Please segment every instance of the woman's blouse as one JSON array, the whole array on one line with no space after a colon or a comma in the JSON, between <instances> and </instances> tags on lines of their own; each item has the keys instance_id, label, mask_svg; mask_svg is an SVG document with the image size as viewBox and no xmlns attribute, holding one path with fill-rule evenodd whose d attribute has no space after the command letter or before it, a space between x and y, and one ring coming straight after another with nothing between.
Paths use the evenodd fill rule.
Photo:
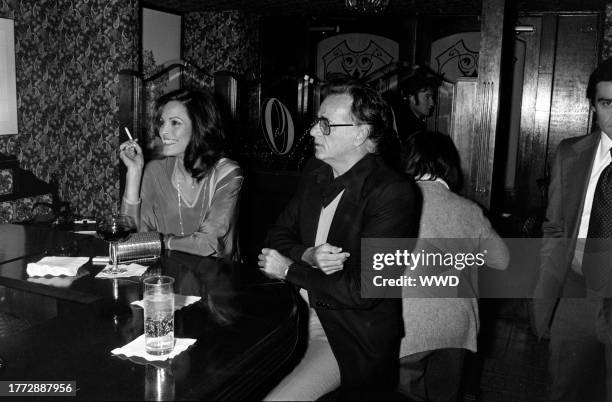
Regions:
<instances>
[{"instance_id":1,"label":"woman's blouse","mask_svg":"<svg viewBox=\"0 0 612 402\"><path fill-rule=\"evenodd\" d=\"M179 192L180 185L173 178L178 160L175 156L159 160L153 160L146 165L143 176L140 195L141 199L139 203L130 203L124 198L121 211L135 218L139 231L157 231L164 234L166 248L205 256L212 256L224 258L239 259L237 235L238 201L243 178L241 168L232 160L225 158L220 159L207 175L198 183L199 189L193 202L189 202Z\"/></svg>"}]
</instances>

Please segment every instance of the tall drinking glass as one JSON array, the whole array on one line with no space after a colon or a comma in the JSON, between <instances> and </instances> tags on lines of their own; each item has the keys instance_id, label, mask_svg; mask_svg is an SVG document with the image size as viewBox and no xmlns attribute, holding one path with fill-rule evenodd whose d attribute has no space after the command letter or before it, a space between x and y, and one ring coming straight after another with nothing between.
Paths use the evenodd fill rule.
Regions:
<instances>
[{"instance_id":1,"label":"tall drinking glass","mask_svg":"<svg viewBox=\"0 0 612 402\"><path fill-rule=\"evenodd\" d=\"M173 350L174 344L174 293L173 289L174 279L170 277L158 275L149 277L143 280L144 288L144 321L145 349L147 353L154 355L164 355L169 353Z\"/></svg>"},{"instance_id":2,"label":"tall drinking glass","mask_svg":"<svg viewBox=\"0 0 612 402\"><path fill-rule=\"evenodd\" d=\"M109 243L109 253L111 258L112 264L111 268L104 271L105 273L112 274L120 274L126 272L125 268L119 268L117 254L117 243L126 239L135 228L134 220L130 216L121 214L113 214L103 218L98 219L96 229L98 236Z\"/></svg>"}]
</instances>

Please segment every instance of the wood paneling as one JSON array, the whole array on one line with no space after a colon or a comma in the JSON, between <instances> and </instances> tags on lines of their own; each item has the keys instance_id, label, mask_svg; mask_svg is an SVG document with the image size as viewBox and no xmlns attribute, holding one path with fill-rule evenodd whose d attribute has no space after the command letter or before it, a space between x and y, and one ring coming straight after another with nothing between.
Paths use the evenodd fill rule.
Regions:
<instances>
[{"instance_id":1,"label":"wood paneling","mask_svg":"<svg viewBox=\"0 0 612 402\"><path fill-rule=\"evenodd\" d=\"M525 41L526 45L525 66L521 113L521 129L519 141L519 152L517 158L517 172L516 189L517 199L526 201L525 210L540 206L541 198L536 180L544 176L546 157L546 149L548 128L550 112L550 101L552 94L552 79L553 75L556 22L556 16L550 15L543 19L539 17L520 18L520 25L532 25L536 28L533 33L520 33L520 39Z\"/></svg>"},{"instance_id":2,"label":"wood paneling","mask_svg":"<svg viewBox=\"0 0 612 402\"><path fill-rule=\"evenodd\" d=\"M598 35L597 15L560 15L558 20L557 35L557 46L553 84L553 92L551 104L548 149L548 155L552 156L560 141L566 138L587 134L589 130L589 103L586 97L586 89L589 75L594 69L597 63Z\"/></svg>"},{"instance_id":3,"label":"wood paneling","mask_svg":"<svg viewBox=\"0 0 612 402\"><path fill-rule=\"evenodd\" d=\"M472 141L473 157L471 163L471 169L473 180L473 188L466 188L468 196L478 202L486 208L490 206L494 154L497 126L500 89L500 80L502 60L502 46L504 19L505 0L483 0L480 53L479 52L478 84L478 99L476 109L475 129Z\"/></svg>"},{"instance_id":4,"label":"wood paneling","mask_svg":"<svg viewBox=\"0 0 612 402\"><path fill-rule=\"evenodd\" d=\"M598 37L598 13L584 14L552 14L536 15L519 19L519 24L536 26L533 33L520 33L520 39L525 41L527 45L521 115L521 128L517 161L516 200L515 211L524 214L545 206L546 178L548 174L548 166L561 139L587 134L589 130L590 115L588 102L585 94L588 78L597 61ZM542 189L538 184L538 180L542 180Z\"/></svg>"},{"instance_id":5,"label":"wood paneling","mask_svg":"<svg viewBox=\"0 0 612 402\"><path fill-rule=\"evenodd\" d=\"M467 189L473 188L473 180L470 169L472 157L472 150L471 145L474 128L474 106L477 100L477 78L461 78L457 80L455 89L453 117L451 137L457 148L462 163L463 179L463 192L467 194Z\"/></svg>"}]
</instances>

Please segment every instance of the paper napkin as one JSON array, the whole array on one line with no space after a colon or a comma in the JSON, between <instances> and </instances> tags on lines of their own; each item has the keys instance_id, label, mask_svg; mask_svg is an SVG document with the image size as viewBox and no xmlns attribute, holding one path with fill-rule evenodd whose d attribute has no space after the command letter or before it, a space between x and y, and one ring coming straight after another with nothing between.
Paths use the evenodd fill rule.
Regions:
<instances>
[{"instance_id":1,"label":"paper napkin","mask_svg":"<svg viewBox=\"0 0 612 402\"><path fill-rule=\"evenodd\" d=\"M62 275L69 276L75 276L80 267L89 261L89 257L74 257L60 256L56 257L52 256L43 257L40 261L33 263L28 263L26 271L29 276L43 276L47 275L58 276Z\"/></svg>"},{"instance_id":2,"label":"paper napkin","mask_svg":"<svg viewBox=\"0 0 612 402\"><path fill-rule=\"evenodd\" d=\"M190 296L175 294L174 309L176 311L180 309L196 302L202 298L199 296ZM131 303L133 305L140 306L138 307L144 308L144 300L139 300Z\"/></svg>"},{"instance_id":3,"label":"paper napkin","mask_svg":"<svg viewBox=\"0 0 612 402\"><path fill-rule=\"evenodd\" d=\"M107 278L112 279L138 276L142 276L144 272L149 268L135 263L127 265L120 264L119 267L127 269L127 271L119 274L111 274L105 271L111 267L111 264L109 264L94 277L99 278L103 278L101 279Z\"/></svg>"},{"instance_id":4,"label":"paper napkin","mask_svg":"<svg viewBox=\"0 0 612 402\"><path fill-rule=\"evenodd\" d=\"M47 276L36 276L27 278L27 282L38 283L59 288L67 288L71 286L74 281L81 277L85 276L89 274L87 270L82 270L78 272L76 276L55 276L51 277Z\"/></svg>"},{"instance_id":5,"label":"paper napkin","mask_svg":"<svg viewBox=\"0 0 612 402\"><path fill-rule=\"evenodd\" d=\"M175 338L175 345L173 350L171 353L161 356L148 354L145 350L145 335L143 334L129 343L119 348L114 349L110 352L115 355L123 355L127 357L139 357L149 361L162 361L173 358L189 348L192 345L196 342L196 339L188 338Z\"/></svg>"}]
</instances>

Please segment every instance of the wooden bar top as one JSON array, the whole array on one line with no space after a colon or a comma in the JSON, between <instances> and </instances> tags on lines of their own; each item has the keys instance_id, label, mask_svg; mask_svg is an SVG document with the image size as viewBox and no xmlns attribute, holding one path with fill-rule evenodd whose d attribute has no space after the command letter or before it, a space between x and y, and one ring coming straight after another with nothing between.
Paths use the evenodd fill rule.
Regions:
<instances>
[{"instance_id":1,"label":"wooden bar top","mask_svg":"<svg viewBox=\"0 0 612 402\"><path fill-rule=\"evenodd\" d=\"M255 267L177 252L169 252L151 265L143 276L123 279L95 279L95 274L103 267L87 264L80 269L76 278L29 278L25 272L27 262L41 257L27 255L22 259L0 265L0 290L14 295L22 293L58 303L56 315L12 336L0 338L0 357L5 361L0 373L0 380L77 381L77 399L116 400L140 400L151 399L192 400L258 399L263 397L296 363L304 349L304 339L302 314L305 307L291 286L265 276ZM200 301L175 312L175 337L197 338L196 344L167 363L154 363L110 355L112 350L126 344L143 333L143 310L129 303L142 299L142 278L153 273L175 277L175 294L202 296ZM11 232L24 237L25 246L22 250L42 249L41 245L29 245L29 239L44 240L54 236L61 242L76 239L79 255L97 255L107 246L98 239L58 233L47 233L9 225L0 228L0 239ZM44 395L44 400L55 399Z\"/></svg>"}]
</instances>

